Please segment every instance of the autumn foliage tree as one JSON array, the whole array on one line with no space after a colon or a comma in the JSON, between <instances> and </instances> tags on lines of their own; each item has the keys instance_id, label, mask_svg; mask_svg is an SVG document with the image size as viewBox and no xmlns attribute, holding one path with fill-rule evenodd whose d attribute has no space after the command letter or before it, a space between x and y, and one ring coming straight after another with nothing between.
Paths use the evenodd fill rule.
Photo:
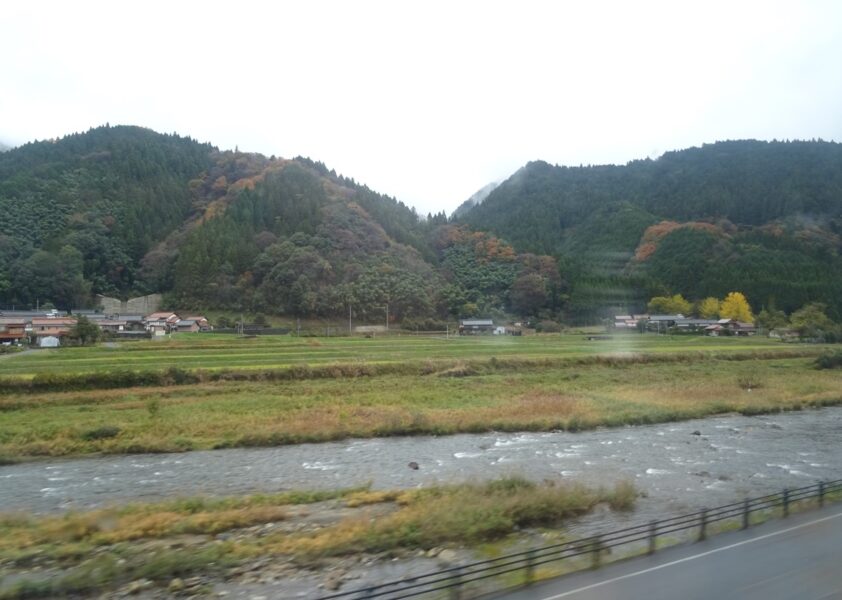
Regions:
<instances>
[{"instance_id":1,"label":"autumn foliage tree","mask_svg":"<svg viewBox=\"0 0 842 600\"><path fill-rule=\"evenodd\" d=\"M656 296L651 299L647 306L648 311L653 314L680 314L685 315L690 313L692 307L691 303L684 298L680 293L672 296Z\"/></svg>"},{"instance_id":2,"label":"autumn foliage tree","mask_svg":"<svg viewBox=\"0 0 842 600\"><path fill-rule=\"evenodd\" d=\"M707 297L700 301L697 308L697 313L700 318L707 319L714 319L718 318L720 311L721 303L716 297Z\"/></svg>"},{"instance_id":3,"label":"autumn foliage tree","mask_svg":"<svg viewBox=\"0 0 842 600\"><path fill-rule=\"evenodd\" d=\"M754 321L752 310L745 296L740 292L730 292L721 303L719 314L721 318L734 319L741 322L753 323Z\"/></svg>"}]
</instances>

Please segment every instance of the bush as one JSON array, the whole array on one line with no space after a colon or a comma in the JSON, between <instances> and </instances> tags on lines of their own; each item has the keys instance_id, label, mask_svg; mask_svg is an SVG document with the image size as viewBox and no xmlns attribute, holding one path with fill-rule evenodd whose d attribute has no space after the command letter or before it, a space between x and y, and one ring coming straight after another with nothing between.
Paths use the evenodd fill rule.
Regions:
<instances>
[{"instance_id":1,"label":"bush","mask_svg":"<svg viewBox=\"0 0 842 600\"><path fill-rule=\"evenodd\" d=\"M548 320L542 320L535 325L536 331L540 333L560 333L562 330L562 325L554 321Z\"/></svg>"},{"instance_id":2,"label":"bush","mask_svg":"<svg viewBox=\"0 0 842 600\"><path fill-rule=\"evenodd\" d=\"M402 321L401 326L404 329L410 331L445 331L448 327L448 322L429 318L407 318Z\"/></svg>"},{"instance_id":3,"label":"bush","mask_svg":"<svg viewBox=\"0 0 842 600\"><path fill-rule=\"evenodd\" d=\"M81 437L87 441L91 441L114 438L120 433L121 429L116 426L103 426L89 430L83 433Z\"/></svg>"},{"instance_id":4,"label":"bush","mask_svg":"<svg viewBox=\"0 0 842 600\"><path fill-rule=\"evenodd\" d=\"M822 355L817 358L814 364L817 369L833 369L842 367L842 352L838 351L837 352L827 353Z\"/></svg>"}]
</instances>

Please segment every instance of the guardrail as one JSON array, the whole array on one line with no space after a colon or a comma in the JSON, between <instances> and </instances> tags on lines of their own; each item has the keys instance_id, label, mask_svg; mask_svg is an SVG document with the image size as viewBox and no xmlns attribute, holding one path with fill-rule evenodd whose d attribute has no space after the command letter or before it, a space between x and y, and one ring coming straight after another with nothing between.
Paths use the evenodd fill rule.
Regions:
<instances>
[{"instance_id":1,"label":"guardrail","mask_svg":"<svg viewBox=\"0 0 842 600\"><path fill-rule=\"evenodd\" d=\"M588 566L595 568L600 566L604 554L616 547L637 544L641 553L655 553L660 537L696 530L696 538L701 541L707 538L712 524L737 520L741 528L746 529L751 525L751 514L780 508L784 517L788 515L794 503L815 498L819 507L823 505L828 494L842 492L842 479L790 489L713 508L712 508L579 539L456 566L416 576L323 596L321 600L405 599L445 591L452 600L457 600L473 584L479 584L490 579L523 571L522 585L527 585L535 581L536 567L580 557L590 557Z\"/></svg>"}]
</instances>

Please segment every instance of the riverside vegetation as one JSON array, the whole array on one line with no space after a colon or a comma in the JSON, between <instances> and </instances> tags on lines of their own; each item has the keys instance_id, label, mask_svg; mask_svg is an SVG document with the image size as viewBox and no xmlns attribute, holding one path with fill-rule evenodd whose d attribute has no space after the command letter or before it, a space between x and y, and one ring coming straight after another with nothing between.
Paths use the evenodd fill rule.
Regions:
<instances>
[{"instance_id":1,"label":"riverside vegetation","mask_svg":"<svg viewBox=\"0 0 842 600\"><path fill-rule=\"evenodd\" d=\"M842 385L833 370L816 370L814 361L824 350L821 346L780 344L763 339L674 337L631 334L606 341L587 342L580 336L549 336L514 338L440 338L389 337L373 339L245 339L181 336L170 342L129 344L120 348L72 348L7 357L0 365L0 459L7 462L42 456L178 451L325 441L353 437L521 430L570 430L686 419L735 411L752 414L842 403Z\"/></svg>"},{"instance_id":2,"label":"riverside vegetation","mask_svg":"<svg viewBox=\"0 0 842 600\"><path fill-rule=\"evenodd\" d=\"M502 539L522 527L559 526L565 519L585 514L601 503L615 510L627 510L633 507L637 492L629 483L619 483L612 489L591 489L578 484L533 483L516 476L488 482L431 487L408 491L372 491L364 488L321 492L297 492L224 499L192 498L153 504L136 504L87 512L43 517L16 515L0 516L0 573L17 574L13 583L4 586L0 576L0 600L89 593L114 589L134 581L180 588L181 576L191 576L195 593L219 580L237 580L245 571L238 566L261 557L272 557L273 562L284 566L285 574L302 569L324 567L334 557L363 554L381 558L406 556L409 551L430 551L442 545L475 544ZM38 566L35 575L23 576L21 570ZM309 518L313 512L321 516L316 522Z\"/></svg>"},{"instance_id":3,"label":"riverside vegetation","mask_svg":"<svg viewBox=\"0 0 842 600\"><path fill-rule=\"evenodd\" d=\"M128 343L118 347L68 348L6 356L0 365L0 460L10 462L48 456L169 451L283 444L351 437L515 430L566 430L701 417L731 411L752 414L842 403L842 385L823 346L782 344L765 339L713 338L635 334L588 342L583 335L465 338L395 336L370 339L330 338L239 338L217 335L178 335L169 341ZM0 514L0 600L98 594L119 596L144 590L199 594L221 586L310 578L330 589L341 586L348 571L386 561L459 553L474 557L564 538L564 522L604 505L614 510L632 509L638 492L627 482L608 490L550 481L536 483L512 476L495 481L431 486L413 490L352 489L221 498L190 498L53 515Z\"/></svg>"}]
</instances>

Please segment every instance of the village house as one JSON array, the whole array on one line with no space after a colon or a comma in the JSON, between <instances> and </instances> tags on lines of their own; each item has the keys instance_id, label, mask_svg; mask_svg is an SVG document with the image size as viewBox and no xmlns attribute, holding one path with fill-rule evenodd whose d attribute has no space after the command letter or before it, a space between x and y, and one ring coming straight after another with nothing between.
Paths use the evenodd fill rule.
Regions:
<instances>
[{"instance_id":1,"label":"village house","mask_svg":"<svg viewBox=\"0 0 842 600\"><path fill-rule=\"evenodd\" d=\"M665 333L675 326L677 321L681 321L687 318L681 314L675 314L673 315L650 315L646 321L647 325L647 330L661 333Z\"/></svg>"},{"instance_id":2,"label":"village house","mask_svg":"<svg viewBox=\"0 0 842 600\"><path fill-rule=\"evenodd\" d=\"M188 315L184 316L182 320L190 321L194 321L198 327L198 331L206 332L214 330L210 324L207 318L201 315Z\"/></svg>"},{"instance_id":3,"label":"village house","mask_svg":"<svg viewBox=\"0 0 842 600\"><path fill-rule=\"evenodd\" d=\"M178 322L180 318L176 313L169 311L162 311L160 312L155 312L145 316L144 319L146 323L153 322L165 322L169 324L173 325Z\"/></svg>"},{"instance_id":4,"label":"village house","mask_svg":"<svg viewBox=\"0 0 842 600\"><path fill-rule=\"evenodd\" d=\"M26 323L25 319L0 317L0 343L7 345L14 344L19 344L26 339Z\"/></svg>"},{"instance_id":5,"label":"village house","mask_svg":"<svg viewBox=\"0 0 842 600\"><path fill-rule=\"evenodd\" d=\"M678 332L702 332L709 326L717 324L718 320L694 318L685 318L683 319L677 319L673 327Z\"/></svg>"},{"instance_id":6,"label":"village house","mask_svg":"<svg viewBox=\"0 0 842 600\"><path fill-rule=\"evenodd\" d=\"M638 315L631 314L629 315L615 315L613 325L614 329L621 331L632 331L637 329L638 323L642 321L644 322L648 320L649 316L648 314Z\"/></svg>"},{"instance_id":7,"label":"village house","mask_svg":"<svg viewBox=\"0 0 842 600\"><path fill-rule=\"evenodd\" d=\"M76 319L69 317L42 317L32 319L30 337L34 344L40 347L57 347L61 345L61 338L67 335L76 323Z\"/></svg>"},{"instance_id":8,"label":"village house","mask_svg":"<svg viewBox=\"0 0 842 600\"><path fill-rule=\"evenodd\" d=\"M167 311L153 313L144 317L144 328L154 337L162 336L167 334L174 330L180 318L176 313Z\"/></svg>"},{"instance_id":9,"label":"village house","mask_svg":"<svg viewBox=\"0 0 842 600\"><path fill-rule=\"evenodd\" d=\"M755 335L756 329L752 323L740 322L734 319L720 319L715 323L705 328L706 335L715 336L725 335L744 336Z\"/></svg>"},{"instance_id":10,"label":"village house","mask_svg":"<svg viewBox=\"0 0 842 600\"><path fill-rule=\"evenodd\" d=\"M117 320L124 321L126 324L123 331L140 332L145 332L144 321L144 315L126 314L116 314L111 317Z\"/></svg>"},{"instance_id":11,"label":"village house","mask_svg":"<svg viewBox=\"0 0 842 600\"><path fill-rule=\"evenodd\" d=\"M180 319L175 325L174 331L181 333L196 333L201 330L199 325L197 321L193 319Z\"/></svg>"},{"instance_id":12,"label":"village house","mask_svg":"<svg viewBox=\"0 0 842 600\"><path fill-rule=\"evenodd\" d=\"M125 331L128 325L127 321L121 319L107 318L98 319L94 321L103 332L113 333L117 333Z\"/></svg>"}]
</instances>

